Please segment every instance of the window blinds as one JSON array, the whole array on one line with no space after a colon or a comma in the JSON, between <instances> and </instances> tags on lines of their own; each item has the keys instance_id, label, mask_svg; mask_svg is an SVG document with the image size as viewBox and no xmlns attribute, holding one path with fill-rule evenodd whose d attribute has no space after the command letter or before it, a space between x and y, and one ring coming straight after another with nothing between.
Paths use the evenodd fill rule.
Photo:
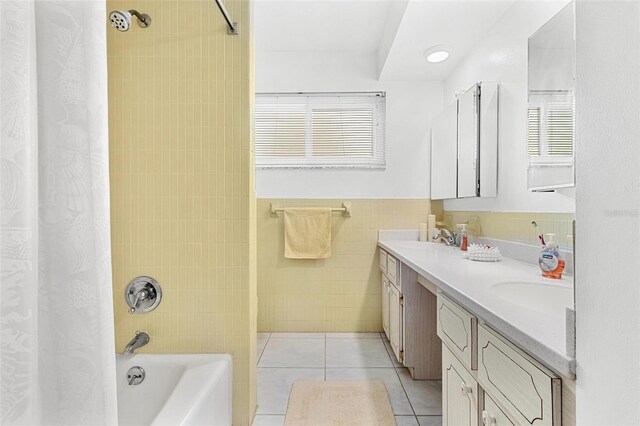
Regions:
<instances>
[{"instance_id":1,"label":"window blinds","mask_svg":"<svg viewBox=\"0 0 640 426\"><path fill-rule=\"evenodd\" d=\"M357 94L260 94L256 95L255 126L255 143L256 165L262 167L345 167L383 168L385 164L385 93L359 93Z\"/></svg>"},{"instance_id":2,"label":"window blinds","mask_svg":"<svg viewBox=\"0 0 640 426\"><path fill-rule=\"evenodd\" d=\"M572 157L574 146L574 112L572 96L557 94L539 94L530 95L527 122L527 152L530 159L540 162L564 161L562 157Z\"/></svg>"}]
</instances>

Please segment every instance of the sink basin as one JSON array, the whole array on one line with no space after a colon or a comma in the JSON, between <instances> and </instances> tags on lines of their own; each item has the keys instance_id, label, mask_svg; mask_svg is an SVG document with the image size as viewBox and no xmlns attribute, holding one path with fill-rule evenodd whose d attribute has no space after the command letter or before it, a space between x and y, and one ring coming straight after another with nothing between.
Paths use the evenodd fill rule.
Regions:
<instances>
[{"instance_id":1,"label":"sink basin","mask_svg":"<svg viewBox=\"0 0 640 426\"><path fill-rule=\"evenodd\" d=\"M565 283L517 282L503 282L493 285L490 289L499 299L521 308L531 310L548 315L558 316L565 318L565 307L573 307L573 287Z\"/></svg>"}]
</instances>

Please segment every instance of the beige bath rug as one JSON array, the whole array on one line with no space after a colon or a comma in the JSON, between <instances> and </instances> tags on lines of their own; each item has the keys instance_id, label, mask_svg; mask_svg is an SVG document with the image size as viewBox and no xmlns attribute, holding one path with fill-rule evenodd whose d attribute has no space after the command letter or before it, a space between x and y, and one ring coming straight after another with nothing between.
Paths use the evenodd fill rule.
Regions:
<instances>
[{"instance_id":1,"label":"beige bath rug","mask_svg":"<svg viewBox=\"0 0 640 426\"><path fill-rule=\"evenodd\" d=\"M396 426L395 420L384 383L380 381L296 381L293 386L289 399L288 408L285 419L285 426Z\"/></svg>"}]
</instances>

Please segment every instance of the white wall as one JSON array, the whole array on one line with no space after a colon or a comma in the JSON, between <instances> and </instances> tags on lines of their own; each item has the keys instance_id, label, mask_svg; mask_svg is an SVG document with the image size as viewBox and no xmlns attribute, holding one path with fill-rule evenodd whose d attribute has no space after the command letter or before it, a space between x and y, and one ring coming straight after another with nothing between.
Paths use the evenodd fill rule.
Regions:
<instances>
[{"instance_id":1,"label":"white wall","mask_svg":"<svg viewBox=\"0 0 640 426\"><path fill-rule=\"evenodd\" d=\"M377 57L375 53L297 52L256 52L256 92L298 92L387 91L386 170L341 170L313 169L257 170L256 177L257 197L262 198L429 198L429 147L427 134L431 120L442 110L442 82L423 82L377 81Z\"/></svg>"},{"instance_id":2,"label":"white wall","mask_svg":"<svg viewBox=\"0 0 640 426\"><path fill-rule=\"evenodd\" d=\"M564 1L519 1L509 8L488 34L456 68L454 72L444 81L444 101L445 105L453 101L455 92L461 89L466 89L479 80L500 82L499 154L498 198L451 200L443 202L446 210L573 212L575 211L574 190L565 190L554 193L532 193L527 190L526 126L527 72L527 39L568 2Z\"/></svg>"},{"instance_id":3,"label":"white wall","mask_svg":"<svg viewBox=\"0 0 640 426\"><path fill-rule=\"evenodd\" d=\"M640 124L640 3L636 1L610 1L578 0L577 5L577 64L576 130L579 143L577 147L576 238L577 380L577 425L640 425Z\"/></svg>"}]
</instances>

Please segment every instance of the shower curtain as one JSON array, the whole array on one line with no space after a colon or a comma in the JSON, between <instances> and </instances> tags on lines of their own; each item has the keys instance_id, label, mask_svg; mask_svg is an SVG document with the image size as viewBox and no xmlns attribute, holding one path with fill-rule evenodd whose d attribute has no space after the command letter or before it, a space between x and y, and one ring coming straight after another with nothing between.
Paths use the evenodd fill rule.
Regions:
<instances>
[{"instance_id":1,"label":"shower curtain","mask_svg":"<svg viewBox=\"0 0 640 426\"><path fill-rule=\"evenodd\" d=\"M115 357L113 324L109 215L107 105L106 15L104 0L0 0L0 119L1 125L0 182L1 202L0 225L1 268L0 275L0 425L64 424L89 425L117 424Z\"/></svg>"}]
</instances>

